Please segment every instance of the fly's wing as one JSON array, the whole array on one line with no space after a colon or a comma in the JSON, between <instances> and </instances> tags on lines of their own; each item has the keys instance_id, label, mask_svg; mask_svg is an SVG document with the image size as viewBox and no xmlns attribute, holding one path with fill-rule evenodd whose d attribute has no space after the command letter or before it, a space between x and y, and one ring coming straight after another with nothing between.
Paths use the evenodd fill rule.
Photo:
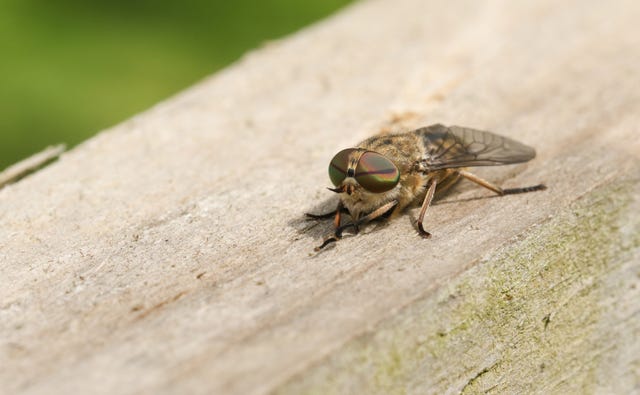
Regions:
<instances>
[{"instance_id":1,"label":"fly's wing","mask_svg":"<svg viewBox=\"0 0 640 395\"><path fill-rule=\"evenodd\" d=\"M438 124L414 130L416 134L423 139L427 154L425 166L430 170L436 170L463 167L501 165L525 162L535 157L535 150L514 140L488 132L459 126L452 126L448 127Z\"/></svg>"}]
</instances>

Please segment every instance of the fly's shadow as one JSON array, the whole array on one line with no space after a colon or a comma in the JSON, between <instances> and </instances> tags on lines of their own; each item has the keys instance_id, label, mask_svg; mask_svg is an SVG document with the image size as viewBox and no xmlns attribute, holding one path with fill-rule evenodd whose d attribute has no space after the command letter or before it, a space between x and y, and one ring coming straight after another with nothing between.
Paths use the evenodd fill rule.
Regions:
<instances>
[{"instance_id":1,"label":"fly's shadow","mask_svg":"<svg viewBox=\"0 0 640 395\"><path fill-rule=\"evenodd\" d=\"M288 225L294 229L298 235L303 235L316 240L321 240L334 231L333 220L335 218L336 208L338 204L339 198L330 197L300 213L299 216L288 221ZM434 204L446 204L449 197L458 195L466 190L471 188L464 188L460 190L454 188L441 193L437 193L434 199ZM367 228L373 224L375 229L384 228L389 224L387 220L394 211L391 210L373 221ZM352 220L347 209L342 207L342 225L347 224ZM412 211L420 206L415 202L404 209L407 211ZM471 198L467 200L480 199L493 196L486 196L484 197ZM350 235L354 232L345 232L344 236ZM416 220L412 218L410 221L413 224ZM463 201L463 199L450 202ZM370 233L366 231L363 233Z\"/></svg>"},{"instance_id":2,"label":"fly's shadow","mask_svg":"<svg viewBox=\"0 0 640 395\"><path fill-rule=\"evenodd\" d=\"M335 197L330 197L300 213L298 216L289 220L288 225L294 229L298 235L304 235L314 239L321 239L332 231L332 222L339 199ZM314 218L306 215L309 214L317 215L320 218ZM343 208L343 214L348 214L347 210Z\"/></svg>"},{"instance_id":3,"label":"fly's shadow","mask_svg":"<svg viewBox=\"0 0 640 395\"><path fill-rule=\"evenodd\" d=\"M303 235L316 240L322 240L335 230L333 224L339 199L332 197L326 199L302 212L298 217L289 220L288 225L292 227L298 235ZM373 221L371 225L375 224L374 229L387 226L388 221L386 221L393 211L391 210ZM346 208L341 208L342 218L342 225L349 224L352 220L351 216ZM352 229L343 234L347 237L353 234Z\"/></svg>"}]
</instances>

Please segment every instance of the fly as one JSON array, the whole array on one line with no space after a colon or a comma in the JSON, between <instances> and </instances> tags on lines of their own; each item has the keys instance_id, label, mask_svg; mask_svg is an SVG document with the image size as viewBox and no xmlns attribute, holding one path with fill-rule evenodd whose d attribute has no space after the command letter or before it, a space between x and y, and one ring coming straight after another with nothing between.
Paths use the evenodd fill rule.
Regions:
<instances>
[{"instance_id":1,"label":"fly","mask_svg":"<svg viewBox=\"0 0 640 395\"><path fill-rule=\"evenodd\" d=\"M335 211L322 215L307 214L309 218L318 219L333 218L334 233L319 246L316 251L341 238L344 231L352 227L357 234L360 226L382 216L395 217L412 202L423 196L422 203L417 222L418 233L426 239L432 235L423 228L423 220L436 192L441 193L451 187L462 177L490 190L499 195L516 194L543 190L547 187L542 184L527 187L504 189L467 171L465 167L503 165L527 162L535 157L535 149L516 141L490 132L465 127L436 124L409 132L376 136L366 139L355 147L342 150L335 155L329 164L329 177L335 188L328 188L341 196ZM346 211L350 216L352 221L342 224L342 215Z\"/></svg>"}]
</instances>

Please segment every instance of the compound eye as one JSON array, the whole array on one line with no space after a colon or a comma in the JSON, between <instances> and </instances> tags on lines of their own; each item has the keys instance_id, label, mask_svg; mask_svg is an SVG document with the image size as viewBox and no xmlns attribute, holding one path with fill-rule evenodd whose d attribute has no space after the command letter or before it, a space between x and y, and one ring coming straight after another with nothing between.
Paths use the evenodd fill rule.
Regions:
<instances>
[{"instance_id":1,"label":"compound eye","mask_svg":"<svg viewBox=\"0 0 640 395\"><path fill-rule=\"evenodd\" d=\"M336 154L331 161L329 167L329 176L332 182L336 187L340 186L346 177L348 168L350 154L356 149L350 147L349 149L345 149Z\"/></svg>"},{"instance_id":2,"label":"compound eye","mask_svg":"<svg viewBox=\"0 0 640 395\"><path fill-rule=\"evenodd\" d=\"M362 187L371 192L376 193L380 193L388 191L394 188L398 183L400 175L399 171L395 165L388 159L379 153L368 151L361 156L355 171L355 179Z\"/></svg>"}]
</instances>

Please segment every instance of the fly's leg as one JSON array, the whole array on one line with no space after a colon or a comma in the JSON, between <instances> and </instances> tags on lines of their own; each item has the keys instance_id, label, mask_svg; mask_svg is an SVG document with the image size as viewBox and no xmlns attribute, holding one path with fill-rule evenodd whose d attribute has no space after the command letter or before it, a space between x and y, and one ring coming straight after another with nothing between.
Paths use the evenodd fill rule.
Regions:
<instances>
[{"instance_id":1,"label":"fly's leg","mask_svg":"<svg viewBox=\"0 0 640 395\"><path fill-rule=\"evenodd\" d=\"M334 218L333 221L334 229L339 229L341 222L341 214L344 212L348 212L344 207L342 201L339 201L335 211L323 214L316 215L314 214L306 213L307 219L313 219L317 220L328 219L332 217ZM357 227L356 230L357 232Z\"/></svg>"},{"instance_id":2,"label":"fly's leg","mask_svg":"<svg viewBox=\"0 0 640 395\"><path fill-rule=\"evenodd\" d=\"M318 214L304 213L308 219L321 220L325 219L334 218L334 227L338 227L340 222L341 213L347 211L343 206L341 200L338 204L337 208L333 211L326 213L322 214Z\"/></svg>"},{"instance_id":3,"label":"fly's leg","mask_svg":"<svg viewBox=\"0 0 640 395\"><path fill-rule=\"evenodd\" d=\"M365 216L354 221L350 223L337 227L335 233L335 237L341 238L343 231L351 227L353 227L356 232L358 231L360 226L369 222L384 215L397 205L399 201L393 201L389 202L370 213Z\"/></svg>"},{"instance_id":4,"label":"fly's leg","mask_svg":"<svg viewBox=\"0 0 640 395\"><path fill-rule=\"evenodd\" d=\"M330 212L322 214L319 214L305 213L305 215L308 219L319 220L327 219L332 218L336 215L336 211L335 210Z\"/></svg>"},{"instance_id":5,"label":"fly's leg","mask_svg":"<svg viewBox=\"0 0 640 395\"><path fill-rule=\"evenodd\" d=\"M315 251L319 251L326 246L331 243L336 242L342 237L342 233L347 229L353 227L357 231L360 226L384 215L396 206L399 202L394 200L385 204L367 215L352 222L340 226L336 226L335 230L334 235L324 240L324 242L319 246L315 248Z\"/></svg>"},{"instance_id":6,"label":"fly's leg","mask_svg":"<svg viewBox=\"0 0 640 395\"><path fill-rule=\"evenodd\" d=\"M431 203L435 193L437 182L435 178L432 178L430 183L422 205L418 218L417 224L419 233L423 238L427 238L432 237L430 233L424 230L423 225L423 221L427 210Z\"/></svg>"},{"instance_id":7,"label":"fly's leg","mask_svg":"<svg viewBox=\"0 0 640 395\"><path fill-rule=\"evenodd\" d=\"M342 201L339 201L336 210L333 224L335 229L336 229L340 226L341 222L341 214L343 209L344 209Z\"/></svg>"},{"instance_id":8,"label":"fly's leg","mask_svg":"<svg viewBox=\"0 0 640 395\"><path fill-rule=\"evenodd\" d=\"M444 177L438 177L438 186L436 191L433 198L438 198L444 196L453 186L457 184L461 177L459 173L455 170L448 169L443 171L447 172Z\"/></svg>"},{"instance_id":9,"label":"fly's leg","mask_svg":"<svg viewBox=\"0 0 640 395\"><path fill-rule=\"evenodd\" d=\"M504 195L515 194L525 193L546 190L547 188L545 184L539 184L531 186L516 188L503 189L503 193Z\"/></svg>"},{"instance_id":10,"label":"fly's leg","mask_svg":"<svg viewBox=\"0 0 640 395\"><path fill-rule=\"evenodd\" d=\"M546 190L547 188L544 184L540 184L532 186L526 187L517 188L503 189L475 175L464 170L459 170L456 172L463 177L475 183L492 191L501 196L511 194L517 194L537 191Z\"/></svg>"}]
</instances>

